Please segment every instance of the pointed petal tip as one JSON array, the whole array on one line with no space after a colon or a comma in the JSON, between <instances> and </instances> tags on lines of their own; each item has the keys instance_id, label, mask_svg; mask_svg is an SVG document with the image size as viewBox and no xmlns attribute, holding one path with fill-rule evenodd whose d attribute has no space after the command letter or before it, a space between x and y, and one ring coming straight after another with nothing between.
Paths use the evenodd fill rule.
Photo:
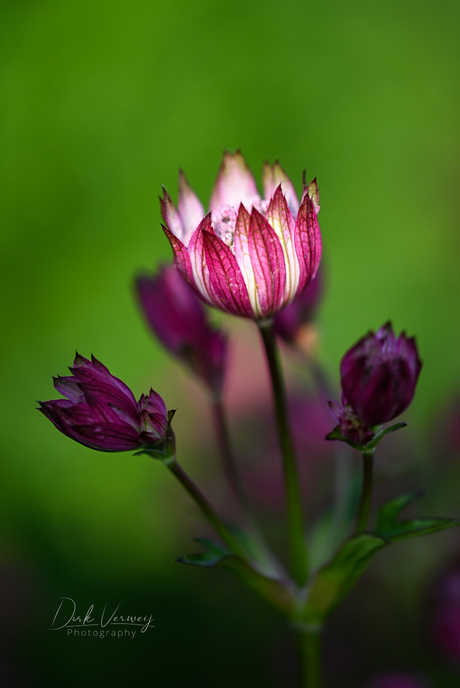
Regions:
<instances>
[{"instance_id":1,"label":"pointed petal tip","mask_svg":"<svg viewBox=\"0 0 460 688\"><path fill-rule=\"evenodd\" d=\"M90 361L76 351L75 358L73 363L73 367L76 368L83 366L89 363ZM70 367L69 370L73 370Z\"/></svg>"}]
</instances>

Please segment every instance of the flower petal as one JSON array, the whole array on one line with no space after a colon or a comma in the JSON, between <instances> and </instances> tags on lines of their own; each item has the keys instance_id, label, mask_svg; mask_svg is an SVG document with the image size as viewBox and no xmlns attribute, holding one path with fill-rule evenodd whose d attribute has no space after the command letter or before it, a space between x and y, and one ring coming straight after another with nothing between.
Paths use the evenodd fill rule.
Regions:
<instances>
[{"instance_id":1,"label":"flower petal","mask_svg":"<svg viewBox=\"0 0 460 688\"><path fill-rule=\"evenodd\" d=\"M200 293L195 284L189 253L185 245L170 231L168 227L161 225L164 232L170 242L174 255L174 262L177 268L181 273L182 275L193 288Z\"/></svg>"},{"instance_id":2,"label":"flower petal","mask_svg":"<svg viewBox=\"0 0 460 688\"><path fill-rule=\"evenodd\" d=\"M212 300L219 308L235 315L246 317L253 317L253 312L244 279L235 257L229 247L213 233L203 231L203 237L206 260L209 271L209 284Z\"/></svg>"},{"instance_id":3,"label":"flower petal","mask_svg":"<svg viewBox=\"0 0 460 688\"><path fill-rule=\"evenodd\" d=\"M182 240L184 240L185 230L180 216L173 202L165 189L163 187L163 199L160 197L160 202L162 215L166 224L173 235Z\"/></svg>"},{"instance_id":4,"label":"flower petal","mask_svg":"<svg viewBox=\"0 0 460 688\"><path fill-rule=\"evenodd\" d=\"M190 186L184 174L181 169L179 172L179 186L178 207L180 218L182 222L184 232L182 238L183 243L188 246L191 236L203 218L205 214L202 204L195 193Z\"/></svg>"},{"instance_id":5,"label":"flower petal","mask_svg":"<svg viewBox=\"0 0 460 688\"><path fill-rule=\"evenodd\" d=\"M249 299L255 316L260 316L261 311L257 293L257 286L251 261L248 240L250 224L250 215L242 203L240 204L235 227L234 242L235 257L244 279L248 292Z\"/></svg>"},{"instance_id":6,"label":"flower petal","mask_svg":"<svg viewBox=\"0 0 460 688\"><path fill-rule=\"evenodd\" d=\"M208 303L212 305L218 305L213 301L212 290L210 284L209 269L206 260L204 245L204 234L210 234L214 235L211 219L211 213L209 213L202 221L193 234L190 240L188 251L193 279L194 284L198 294Z\"/></svg>"},{"instance_id":7,"label":"flower petal","mask_svg":"<svg viewBox=\"0 0 460 688\"><path fill-rule=\"evenodd\" d=\"M281 184L282 191L286 198L290 209L294 217L296 217L299 209L299 203L295 189L290 179L277 160L273 166L266 162L263 168L263 177L264 199L268 201L272 198L277 188Z\"/></svg>"},{"instance_id":8,"label":"flower petal","mask_svg":"<svg viewBox=\"0 0 460 688\"><path fill-rule=\"evenodd\" d=\"M90 360L89 360L77 353L72 367L68 369L74 374L75 383L82 392L86 392L82 385L85 385L98 396L97 391L99 387L111 395L112 405L116 406L118 400L120 409L124 410L134 419L135 417L134 412L137 403L129 387L121 380L111 374L107 367L92 355Z\"/></svg>"},{"instance_id":9,"label":"flower petal","mask_svg":"<svg viewBox=\"0 0 460 688\"><path fill-rule=\"evenodd\" d=\"M164 401L159 394L152 389L150 389L149 395L142 395L139 402L139 406L141 410L145 410L149 413L154 413L162 415L167 419L167 409Z\"/></svg>"},{"instance_id":10,"label":"flower petal","mask_svg":"<svg viewBox=\"0 0 460 688\"><path fill-rule=\"evenodd\" d=\"M243 157L239 150L234 154L225 152L214 188L211 196L210 205L210 210L218 210L223 206L228 206L239 207L240 203L247 204L250 208L255 200L260 200L254 178Z\"/></svg>"},{"instance_id":11,"label":"flower petal","mask_svg":"<svg viewBox=\"0 0 460 688\"><path fill-rule=\"evenodd\" d=\"M168 421L167 418L167 410L164 402L160 395L155 392L151 389L148 396L143 394L139 401L139 406L142 417L142 433L143 438L148 437L150 441L153 440L157 442L165 441L167 432Z\"/></svg>"},{"instance_id":12,"label":"flower petal","mask_svg":"<svg viewBox=\"0 0 460 688\"><path fill-rule=\"evenodd\" d=\"M40 409L44 414L59 430L72 439L90 448L103 451L122 451L136 448L141 444L138 430L131 425L122 421L114 410L105 405L81 403L73 404L65 399L41 403Z\"/></svg>"},{"instance_id":13,"label":"flower petal","mask_svg":"<svg viewBox=\"0 0 460 688\"><path fill-rule=\"evenodd\" d=\"M421 372L422 364L418 356L418 351L415 339L415 337L407 338L404 331L398 339L400 356L405 359L411 371L412 376L416 380Z\"/></svg>"},{"instance_id":14,"label":"flower petal","mask_svg":"<svg viewBox=\"0 0 460 688\"><path fill-rule=\"evenodd\" d=\"M84 396L83 393L79 387L76 378L71 376L59 376L53 379L54 386L56 390L72 402L77 402L81 401Z\"/></svg>"},{"instance_id":15,"label":"flower petal","mask_svg":"<svg viewBox=\"0 0 460 688\"><path fill-rule=\"evenodd\" d=\"M286 278L286 270L283 249L276 233L267 221L257 210L253 208L250 219L250 224L248 238L248 245L249 253L257 287L258 300L260 305L260 313L258 317L265 317L273 313L280 308L283 303Z\"/></svg>"},{"instance_id":16,"label":"flower petal","mask_svg":"<svg viewBox=\"0 0 460 688\"><path fill-rule=\"evenodd\" d=\"M139 425L139 414L136 401L130 390L119 380L112 375L109 381L104 374L99 376L93 370L89 371L85 369L77 368L70 369L74 373L79 388L84 395L86 401L91 404L104 405L113 410L113 412L120 411L124 419L132 425ZM110 412L110 419L113 420L114 416ZM76 404L75 408L83 406L81 404ZM116 417L120 419L120 414L116 413Z\"/></svg>"},{"instance_id":17,"label":"flower petal","mask_svg":"<svg viewBox=\"0 0 460 688\"><path fill-rule=\"evenodd\" d=\"M307 190L308 194L313 202L314 207L317 215L320 211L319 196L319 192L316 177L315 177L312 182L308 185Z\"/></svg>"},{"instance_id":18,"label":"flower petal","mask_svg":"<svg viewBox=\"0 0 460 688\"><path fill-rule=\"evenodd\" d=\"M300 266L300 272L299 285L297 289L297 295L301 294L306 285L315 277L320 262L322 245L320 230L316 215L313 201L309 194L307 189L304 193L296 222L295 233L295 247Z\"/></svg>"},{"instance_id":19,"label":"flower petal","mask_svg":"<svg viewBox=\"0 0 460 688\"><path fill-rule=\"evenodd\" d=\"M286 268L286 280L284 298L286 303L295 297L299 283L300 275L300 270L299 261L296 253L294 237L295 223L288 205L287 200L283 194L281 183L275 191L270 202L265 216L267 221L275 231L280 240L284 256Z\"/></svg>"},{"instance_id":20,"label":"flower petal","mask_svg":"<svg viewBox=\"0 0 460 688\"><path fill-rule=\"evenodd\" d=\"M114 452L131 450L138 448L141 444L138 433L128 426L115 426L109 423L101 423L95 426L83 426L75 425L68 429L66 434L73 439L90 448L102 451Z\"/></svg>"}]
</instances>

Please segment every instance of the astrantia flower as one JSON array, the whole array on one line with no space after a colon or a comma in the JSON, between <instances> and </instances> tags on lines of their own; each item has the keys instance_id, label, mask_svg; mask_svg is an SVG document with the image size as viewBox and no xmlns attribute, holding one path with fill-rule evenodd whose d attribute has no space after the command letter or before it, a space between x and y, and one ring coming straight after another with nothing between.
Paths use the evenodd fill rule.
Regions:
<instances>
[{"instance_id":1,"label":"astrantia flower","mask_svg":"<svg viewBox=\"0 0 460 688\"><path fill-rule=\"evenodd\" d=\"M177 210L165 190L161 202L162 212L166 225L164 229L174 251L175 263L183 275L205 302L231 314L261 320L271 316L301 293L316 273L321 255L321 238L317 217L319 209L316 179L304 190L300 205L291 182L279 164L265 165L263 174L264 200L259 196L254 178L239 150L236 154L225 153L210 202L210 212L204 217L203 207L181 172L179 180L179 197Z\"/></svg>"},{"instance_id":2,"label":"astrantia flower","mask_svg":"<svg viewBox=\"0 0 460 688\"><path fill-rule=\"evenodd\" d=\"M416 383L422 366L414 338L407 338L404 332L396 339L389 321L375 333L370 332L348 351L342 359L340 369L342 390L347 400L360 420L371 426L382 424L393 419L408 407L414 395Z\"/></svg>"},{"instance_id":3,"label":"astrantia flower","mask_svg":"<svg viewBox=\"0 0 460 688\"><path fill-rule=\"evenodd\" d=\"M150 276L142 275L137 278L136 286L140 302L150 327L165 347L175 356L181 360L214 392L219 394L222 388L227 348L227 340L220 331L211 327L204 306L182 277L177 269L172 266L164 266L157 275Z\"/></svg>"},{"instance_id":4,"label":"astrantia flower","mask_svg":"<svg viewBox=\"0 0 460 688\"><path fill-rule=\"evenodd\" d=\"M169 424L167 410L161 397L153 390L136 401L130 389L120 380L112 375L107 368L93 356L91 361L77 354L73 366L70 370L72 376L54 378L54 387L67 398L44 402L40 402L40 410L65 435L84 445L97 450L113 452L144 448L149 451L167 455L168 451L173 443L173 436Z\"/></svg>"}]
</instances>

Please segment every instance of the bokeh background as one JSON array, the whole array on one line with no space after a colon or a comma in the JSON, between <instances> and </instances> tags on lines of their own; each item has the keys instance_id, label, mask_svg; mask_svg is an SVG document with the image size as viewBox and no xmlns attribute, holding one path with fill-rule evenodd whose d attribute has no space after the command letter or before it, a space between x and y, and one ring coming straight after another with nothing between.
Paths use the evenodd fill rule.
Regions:
<instances>
[{"instance_id":1,"label":"bokeh background","mask_svg":"<svg viewBox=\"0 0 460 688\"><path fill-rule=\"evenodd\" d=\"M416 335L424 365L405 436L411 485L432 490L418 508L427 515L460 515L460 465L433 441L435 418L446 419L448 405L460 386L459 245L460 109L460 4L455 0L322 1L226 0L121 1L3 0L0 4L0 163L2 308L0 514L0 678L2 686L122 686L233 685L296 686L295 657L285 623L224 572L195 570L172 563L178 556L197 549L191 538L204 532L199 517L165 470L144 457L95 453L61 436L35 409L34 400L54 398L51 375L64 374L76 349L86 357L92 352L139 395L152 385L177 412L176 427L182 462L197 480L212 487L216 456L202 393L152 340L136 308L132 276L172 258L161 229L158 196L163 183L175 199L178 168L183 168L198 194L207 202L223 150L241 148L258 181L263 161L279 159L300 192L302 169L319 180L326 291L319 315L320 359L335 383L341 354L368 330L391 318L396 328ZM450 531L381 554L342 610L333 617L324 649L330 659L330 685L359 687L374 673L397 668L426 676L434 686L458 686L458 670L438 656L427 640L426 600L433 579L460 554L459 536ZM156 628L133 640L73 638L47 630L62 595L74 598L80 611L121 604L126 613L154 614ZM221 320L260 359L250 323ZM394 460L387 474L399 475Z\"/></svg>"}]
</instances>

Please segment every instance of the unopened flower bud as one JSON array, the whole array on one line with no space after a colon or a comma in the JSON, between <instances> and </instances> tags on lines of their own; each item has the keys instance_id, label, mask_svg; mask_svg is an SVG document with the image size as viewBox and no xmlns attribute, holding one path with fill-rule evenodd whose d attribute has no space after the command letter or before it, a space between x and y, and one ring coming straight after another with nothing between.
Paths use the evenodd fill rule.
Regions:
<instances>
[{"instance_id":1,"label":"unopened flower bud","mask_svg":"<svg viewBox=\"0 0 460 688\"><path fill-rule=\"evenodd\" d=\"M112 375L107 368L93 356L91 361L77 354L71 371L72 376L54 378L54 387L67 398L41 402L39 410L65 435L86 446L97 450L112 452L142 449L160 458L172 455L174 450L174 436L170 427L171 415L167 413L165 405L160 396L152 390L137 401L129 388L120 380Z\"/></svg>"},{"instance_id":2,"label":"unopened flower bud","mask_svg":"<svg viewBox=\"0 0 460 688\"><path fill-rule=\"evenodd\" d=\"M396 339L389 321L375 334L371 331L349 350L342 359L340 368L342 389L345 397L360 420L370 426L382 424L393 419L408 407L414 395L416 383L422 366L414 338L407 338L404 332Z\"/></svg>"}]
</instances>

